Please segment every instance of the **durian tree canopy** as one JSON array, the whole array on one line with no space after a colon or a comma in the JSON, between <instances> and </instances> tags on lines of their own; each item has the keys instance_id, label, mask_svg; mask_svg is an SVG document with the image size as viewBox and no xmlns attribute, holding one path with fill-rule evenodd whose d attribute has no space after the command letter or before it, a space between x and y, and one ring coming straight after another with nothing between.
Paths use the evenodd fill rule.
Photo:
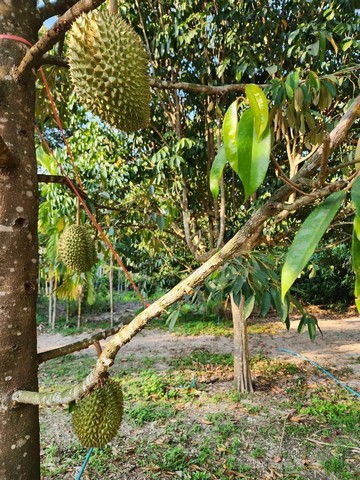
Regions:
<instances>
[{"instance_id":1,"label":"durian tree canopy","mask_svg":"<svg viewBox=\"0 0 360 480\"><path fill-rule=\"evenodd\" d=\"M111 126L127 132L131 132L141 129L149 123L150 111L150 92L148 70L148 58L140 38L136 33L119 15L105 11L91 11L80 16L74 23L69 33L69 47L68 58L70 69L70 77L79 100L94 114Z\"/></svg>"}]
</instances>

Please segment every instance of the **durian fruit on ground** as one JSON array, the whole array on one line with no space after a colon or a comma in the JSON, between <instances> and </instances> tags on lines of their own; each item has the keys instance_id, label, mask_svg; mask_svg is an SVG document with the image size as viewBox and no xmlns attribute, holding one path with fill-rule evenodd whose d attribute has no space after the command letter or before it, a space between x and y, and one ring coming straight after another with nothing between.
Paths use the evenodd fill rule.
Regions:
<instances>
[{"instance_id":1,"label":"durian fruit on ground","mask_svg":"<svg viewBox=\"0 0 360 480\"><path fill-rule=\"evenodd\" d=\"M59 250L60 256L65 265L78 273L86 272L90 270L96 261L96 254L94 241L86 225L77 225L73 224L66 228L59 239Z\"/></svg>"},{"instance_id":2,"label":"durian fruit on ground","mask_svg":"<svg viewBox=\"0 0 360 480\"><path fill-rule=\"evenodd\" d=\"M105 446L117 433L120 426L123 415L123 396L120 383L109 379L103 384L98 386L88 394L81 399L76 405L72 415L73 425L74 430L79 439L80 443L86 448L95 447L99 448Z\"/></svg>"},{"instance_id":3,"label":"durian fruit on ground","mask_svg":"<svg viewBox=\"0 0 360 480\"><path fill-rule=\"evenodd\" d=\"M93 113L99 116L101 120L118 129L129 132L135 131L144 127L148 124L150 115L150 92L148 70L148 58L140 38L136 33L118 14L115 14L105 11L91 11L80 16L74 23L69 33L68 52L68 58L70 69L70 77L79 100Z\"/></svg>"}]
</instances>

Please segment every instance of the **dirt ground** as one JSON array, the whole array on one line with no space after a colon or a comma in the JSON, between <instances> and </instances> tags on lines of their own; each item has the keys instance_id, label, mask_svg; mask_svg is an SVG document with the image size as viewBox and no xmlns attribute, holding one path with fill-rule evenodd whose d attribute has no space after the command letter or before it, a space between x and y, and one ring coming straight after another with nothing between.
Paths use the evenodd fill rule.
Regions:
<instances>
[{"instance_id":1,"label":"dirt ground","mask_svg":"<svg viewBox=\"0 0 360 480\"><path fill-rule=\"evenodd\" d=\"M311 341L306 331L300 336L297 332L298 320L292 320L290 331L286 330L280 322L273 322L277 326L275 334L259 334L249 335L250 351L251 355L260 354L275 358L282 358L297 364L303 362L302 358L281 351L278 349L287 349L295 353L300 354L324 367L330 367L332 371L349 367L353 371L347 379L347 385L356 390L360 390L360 364L358 360L360 356L360 320L358 316L342 316L330 314L322 314L317 316L323 335L318 334L314 342ZM132 356L139 357L160 355L173 356L178 356L197 349L204 349L212 353L231 353L233 348L232 337L206 335L192 336L181 336L162 330L148 328L141 332L122 348L118 355L122 360ZM59 334L42 333L38 337L38 348L39 352L62 346L87 337L89 333L84 333L70 337ZM95 355L95 347L90 347L86 352ZM101 341L102 345L106 345L106 341Z\"/></svg>"},{"instance_id":2,"label":"dirt ground","mask_svg":"<svg viewBox=\"0 0 360 480\"><path fill-rule=\"evenodd\" d=\"M296 383L305 375L306 404L313 389L323 388L329 398L337 398L339 387L320 370L305 366L303 358L278 350L287 349L302 355L328 369L353 389L360 392L360 319L354 315L340 316L324 313L316 315L324 336L318 335L313 343L306 332L300 336L297 332L298 320L293 319L289 332L278 321L250 319L251 326L261 327L251 331L270 331L275 333L255 333L249 335L251 357L259 354L265 357L289 361L299 365L299 374L285 375L282 381L277 380L265 390L258 388L255 394L234 402L228 398L233 384L231 367L196 372L196 384L202 385L193 398L188 397L185 390L181 390L179 399L162 402L150 395L146 402L127 400L127 417L123 421L119 434L103 452L96 453L83 478L87 480L141 480L179 478L186 480L202 479L311 480L345 480L357 478L359 439L349 437L334 429L330 432L316 420L307 420L306 415L294 415L293 405L288 403L287 389L296 388ZM233 353L233 337L207 335L185 336L158 329L147 327L120 350L113 370L126 372L131 380L127 385L128 390L134 380L137 389L141 383L141 370L132 371L153 358L152 368L161 376L155 378L160 380L177 373L169 370L170 361L184 358L196 351L204 351L212 354ZM75 478L86 452L79 447L71 427L71 417L65 408L42 409L40 411L41 424L43 480L69 480ZM76 381L76 368L81 369L81 362L96 354L95 348L91 347L78 353L79 364L71 370L62 370L66 365L60 362L42 378L43 382L49 380L50 384L67 385ZM93 334L94 330L79 335L65 336L60 334L38 333L38 350L42 351L68 344ZM131 419L138 412L144 414L173 408L171 416L138 423ZM346 472L342 475L326 473L323 464L344 458ZM170 455L179 455L185 450L187 466L172 467L169 463ZM357 448L347 451L345 458L335 444L338 436L340 443L346 442ZM191 464L193 458L199 459L207 441L212 446L202 462ZM218 476L210 472L218 464L225 472ZM230 424L236 433L227 433ZM233 441L240 442L239 447L232 446ZM248 469L241 473L239 464ZM47 369L50 361L40 367ZM220 446L216 442L220 441L221 431L223 435ZM237 466L228 467L233 460ZM231 458L230 447L235 454Z\"/></svg>"}]
</instances>

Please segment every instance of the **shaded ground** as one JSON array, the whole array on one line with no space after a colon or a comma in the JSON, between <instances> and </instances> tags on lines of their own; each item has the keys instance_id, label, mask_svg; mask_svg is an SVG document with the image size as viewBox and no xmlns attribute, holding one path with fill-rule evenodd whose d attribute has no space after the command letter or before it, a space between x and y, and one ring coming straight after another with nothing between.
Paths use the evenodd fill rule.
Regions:
<instances>
[{"instance_id":1,"label":"shaded ground","mask_svg":"<svg viewBox=\"0 0 360 480\"><path fill-rule=\"evenodd\" d=\"M279 323L269 327L268 322L251 321L250 331L274 333L250 334L253 376L257 390L253 395L240 395L232 389L232 337L211 335L181 336L157 329L145 329L121 350L112 369L113 376L121 378L125 396L125 416L119 433L113 441L101 451L95 451L82 478L86 480L164 480L168 479L197 480L230 480L240 478L250 480L360 480L360 411L356 398L309 364L298 357L281 353L278 348L290 349L319 363L351 387L360 391L360 323L356 317L327 316L319 322L324 334L311 343L306 333L300 336L296 333L297 321L293 321L289 333ZM72 430L71 417L67 411L60 409L41 409L43 480L74 479L86 455L86 449L80 446ZM52 389L54 385L67 386L83 378L94 363L95 350L90 348L84 352L47 362L41 366L40 381L42 389ZM58 334L40 334L39 349L43 350L69 343L88 335L65 337Z\"/></svg>"}]
</instances>

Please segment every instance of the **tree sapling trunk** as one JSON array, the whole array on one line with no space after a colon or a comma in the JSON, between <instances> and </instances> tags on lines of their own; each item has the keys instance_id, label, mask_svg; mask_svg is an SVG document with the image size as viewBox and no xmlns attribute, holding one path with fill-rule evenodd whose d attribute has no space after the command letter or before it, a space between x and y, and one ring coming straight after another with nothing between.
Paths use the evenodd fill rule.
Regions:
<instances>
[{"instance_id":1,"label":"tree sapling trunk","mask_svg":"<svg viewBox=\"0 0 360 480\"><path fill-rule=\"evenodd\" d=\"M247 325L244 312L245 298L242 294L239 306L235 302L232 294L230 295L234 334L234 378L235 388L240 392L253 392L253 388L250 370Z\"/></svg>"}]
</instances>

